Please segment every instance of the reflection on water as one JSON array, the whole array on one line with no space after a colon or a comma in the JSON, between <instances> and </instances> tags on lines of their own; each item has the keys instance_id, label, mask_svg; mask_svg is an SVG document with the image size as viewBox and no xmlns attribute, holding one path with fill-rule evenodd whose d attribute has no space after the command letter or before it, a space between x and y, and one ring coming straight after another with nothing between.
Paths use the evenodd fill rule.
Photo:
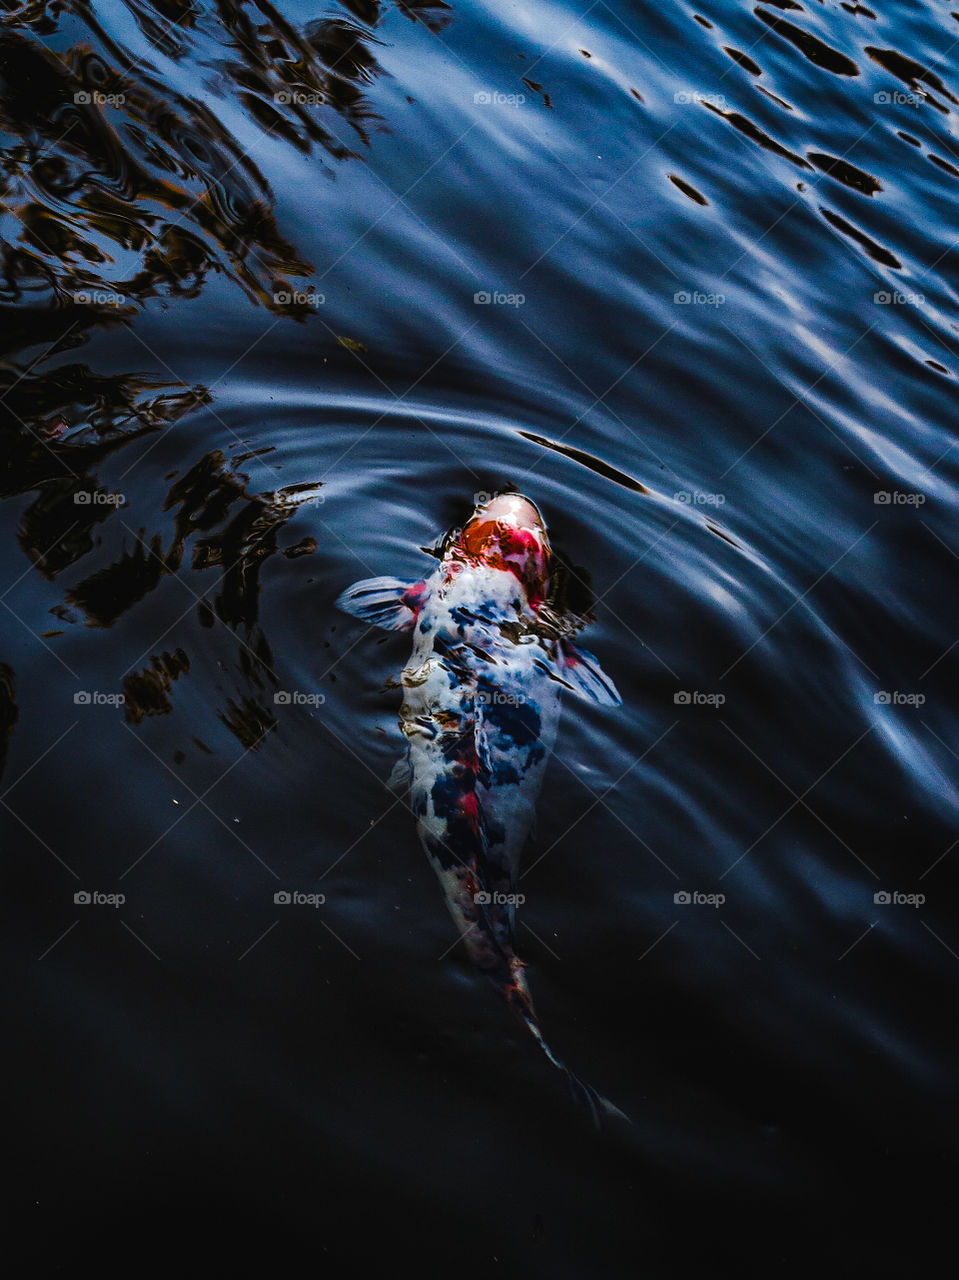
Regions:
<instances>
[{"instance_id":1,"label":"reflection on water","mask_svg":"<svg viewBox=\"0 0 959 1280\"><path fill-rule=\"evenodd\" d=\"M0 50L3 129L17 140L4 151L6 221L15 220L20 229L5 228L4 275L8 299L66 303L78 295L91 306L122 309L154 297L197 297L210 273L223 273L264 306L283 310L273 297L311 269L279 231L273 209L274 197L247 147L240 145L207 104L176 92L127 56L88 12L90 34L103 53L80 41L65 52L52 50L25 32L50 33L51 20L34 12L6 20ZM345 117L365 142L367 115L361 88L377 71L360 29L341 22L321 23L302 35L268 7L254 27L243 5L219 4L218 20L201 33L204 54L213 43L223 56L208 62L232 87L236 100L267 132L308 151L314 142L337 160L349 156L302 103L321 104ZM199 35L192 6L166 16L183 40L161 47L168 57L183 57ZM154 41L153 21L130 4L146 34Z\"/></svg>"},{"instance_id":2,"label":"reflection on water","mask_svg":"<svg viewBox=\"0 0 959 1280\"><path fill-rule=\"evenodd\" d=\"M156 298L197 297L211 273L226 275L251 299L279 314L299 315L291 282L307 276L312 268L280 232L274 210L275 198L255 161L255 148L241 143L208 104L176 91L113 40L90 7L80 10L86 35L64 51L42 42L59 32L59 6L30 5L6 15L0 37L0 126L12 141L3 148L3 296L6 301L67 307L78 298L88 313L71 317L80 330ZM311 154L316 146L337 162L356 155L322 125L324 113L346 120L359 142L369 145L369 126L379 118L366 101L364 89L379 73L374 32L383 11L376 1L355 6L356 22L338 18L307 23L301 31L272 6L218 1L215 15L181 2L155 8L128 1L127 7L153 48L176 61L193 54L198 66L213 70L217 91L230 90L233 106L249 115L269 137ZM401 5L404 15L441 30L445 3Z\"/></svg>"},{"instance_id":3,"label":"reflection on water","mask_svg":"<svg viewBox=\"0 0 959 1280\"><path fill-rule=\"evenodd\" d=\"M117 450L147 433L164 430L213 398L203 386L191 388L137 373L98 373L86 363L47 365L62 350L84 344L93 330L131 323L150 299L196 299L211 275L224 275L267 310L301 320L308 311L292 282L311 269L277 227L273 195L251 153L208 105L165 84L144 58L133 58L87 6L67 20L59 5L31 5L7 12L0 37L0 124L9 142L3 149L3 288L7 365L0 375L0 432L4 441L4 494L37 493L20 520L19 543L39 571L51 579L93 551L105 520L122 523L122 502L100 488L95 469ZM333 18L294 25L272 6L219 1L213 13L177 0L166 6L126 5L154 50L177 62L191 55L265 132L310 154L316 145L336 162L355 155L323 127L319 106L345 120L365 145L375 116L363 91L379 72L374 50L382 8L376 2L354 6L353 19ZM241 661L270 674L270 647L256 629L259 564L277 550L277 531L316 488L308 483L253 497L219 451L204 455L171 489L163 509L176 511L172 541L133 529L120 557L69 587L64 601L92 626L109 627L183 565L185 539L199 533L189 567L221 569L220 587L200 612L246 632ZM160 654L146 672L127 680L128 716L133 722L169 709L168 689L189 661ZM272 723L272 717L250 700L223 718L248 746L252 725ZM401 5L404 15L438 32L446 5ZM69 48L46 44L63 26L75 39ZM46 349L27 362L15 356L40 344Z\"/></svg>"}]
</instances>

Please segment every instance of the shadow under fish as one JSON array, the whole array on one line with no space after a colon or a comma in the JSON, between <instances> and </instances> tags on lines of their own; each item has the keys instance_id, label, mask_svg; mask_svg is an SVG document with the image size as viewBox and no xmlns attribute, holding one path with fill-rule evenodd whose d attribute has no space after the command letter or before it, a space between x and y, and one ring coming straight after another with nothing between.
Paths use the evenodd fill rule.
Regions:
<instances>
[{"instance_id":1,"label":"shadow under fish","mask_svg":"<svg viewBox=\"0 0 959 1280\"><path fill-rule=\"evenodd\" d=\"M401 728L408 741L408 755L398 764L390 784L401 794L407 790L420 838L442 885L446 901L473 963L492 980L598 1124L601 1114L627 1119L612 1103L576 1077L553 1053L541 1032L514 937L519 861L531 831L548 756L555 742L562 691L603 706L620 705L619 694L594 657L571 640L585 620L550 607L550 585L555 566L544 521L534 504L519 494L501 494L477 506L467 523L446 540L440 565L430 578L413 584L385 576L357 582L337 599L338 608L384 629L413 632L413 653L402 674Z\"/></svg>"}]
</instances>

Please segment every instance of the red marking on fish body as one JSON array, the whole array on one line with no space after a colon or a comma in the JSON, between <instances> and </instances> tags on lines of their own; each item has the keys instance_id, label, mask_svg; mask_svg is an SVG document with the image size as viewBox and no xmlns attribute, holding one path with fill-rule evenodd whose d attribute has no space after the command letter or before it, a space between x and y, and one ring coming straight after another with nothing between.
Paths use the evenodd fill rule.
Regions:
<instances>
[{"instance_id":1,"label":"red marking on fish body","mask_svg":"<svg viewBox=\"0 0 959 1280\"><path fill-rule=\"evenodd\" d=\"M426 583L424 579L408 587L401 598L402 603L417 617L426 600Z\"/></svg>"},{"instance_id":2,"label":"red marking on fish body","mask_svg":"<svg viewBox=\"0 0 959 1280\"><path fill-rule=\"evenodd\" d=\"M459 550L468 563L513 573L523 587L532 608L538 609L547 595L551 554L545 527L534 505L519 495L501 495L478 510L463 528L459 540Z\"/></svg>"},{"instance_id":3,"label":"red marking on fish body","mask_svg":"<svg viewBox=\"0 0 959 1280\"><path fill-rule=\"evenodd\" d=\"M468 822L471 829L474 833L478 832L480 815L478 797L473 789L463 793L458 804L459 809Z\"/></svg>"}]
</instances>

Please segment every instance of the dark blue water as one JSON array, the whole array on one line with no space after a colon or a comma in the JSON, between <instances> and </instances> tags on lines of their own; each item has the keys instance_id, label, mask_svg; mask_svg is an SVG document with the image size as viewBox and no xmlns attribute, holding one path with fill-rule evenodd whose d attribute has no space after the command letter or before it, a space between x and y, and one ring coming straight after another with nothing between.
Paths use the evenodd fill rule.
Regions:
<instances>
[{"instance_id":1,"label":"dark blue water","mask_svg":"<svg viewBox=\"0 0 959 1280\"><path fill-rule=\"evenodd\" d=\"M942 4L598 4L160 3L6 3L0 38L0 127L3 147L2 592L3 891L14 1249L34 1274L67 1274L79 1256L148 1275L187 1265L309 1267L340 1277L384 1268L551 1277L677 1275L914 1274L943 1221L954 1162L957 808L957 498L959 17ZM514 485L541 505L556 545L591 577L598 615L586 638L624 697L619 711L568 707L542 797L518 935L544 1027L561 1055L634 1118L630 1130L596 1133L489 986L469 970L404 806L383 787L397 752L395 679L409 646L335 613L333 599L357 577L429 572L429 548L486 493ZM326 895L322 907L274 902L282 891Z\"/></svg>"}]
</instances>

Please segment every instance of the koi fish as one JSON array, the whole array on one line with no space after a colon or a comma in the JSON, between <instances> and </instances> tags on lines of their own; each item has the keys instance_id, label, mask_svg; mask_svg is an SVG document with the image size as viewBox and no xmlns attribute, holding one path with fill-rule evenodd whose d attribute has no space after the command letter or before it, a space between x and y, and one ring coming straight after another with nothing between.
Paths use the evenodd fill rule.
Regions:
<instances>
[{"instance_id":1,"label":"koi fish","mask_svg":"<svg viewBox=\"0 0 959 1280\"><path fill-rule=\"evenodd\" d=\"M412 656L402 673L403 700L398 719L409 748L390 782L396 791L406 790L422 843L440 881L446 901L472 962L497 986L553 1064L565 1073L575 1097L588 1105L596 1121L601 1112L626 1118L613 1104L578 1079L553 1053L541 1032L514 937L519 862L532 827L547 760L556 740L562 692L605 706L620 705L620 695L593 655L571 642L583 619L554 612L549 603L554 560L542 515L530 500L518 494L501 494L479 504L465 525L446 539L440 565L430 578L412 584L386 576L358 581L337 599L339 609L383 629L413 632Z\"/></svg>"}]
</instances>

